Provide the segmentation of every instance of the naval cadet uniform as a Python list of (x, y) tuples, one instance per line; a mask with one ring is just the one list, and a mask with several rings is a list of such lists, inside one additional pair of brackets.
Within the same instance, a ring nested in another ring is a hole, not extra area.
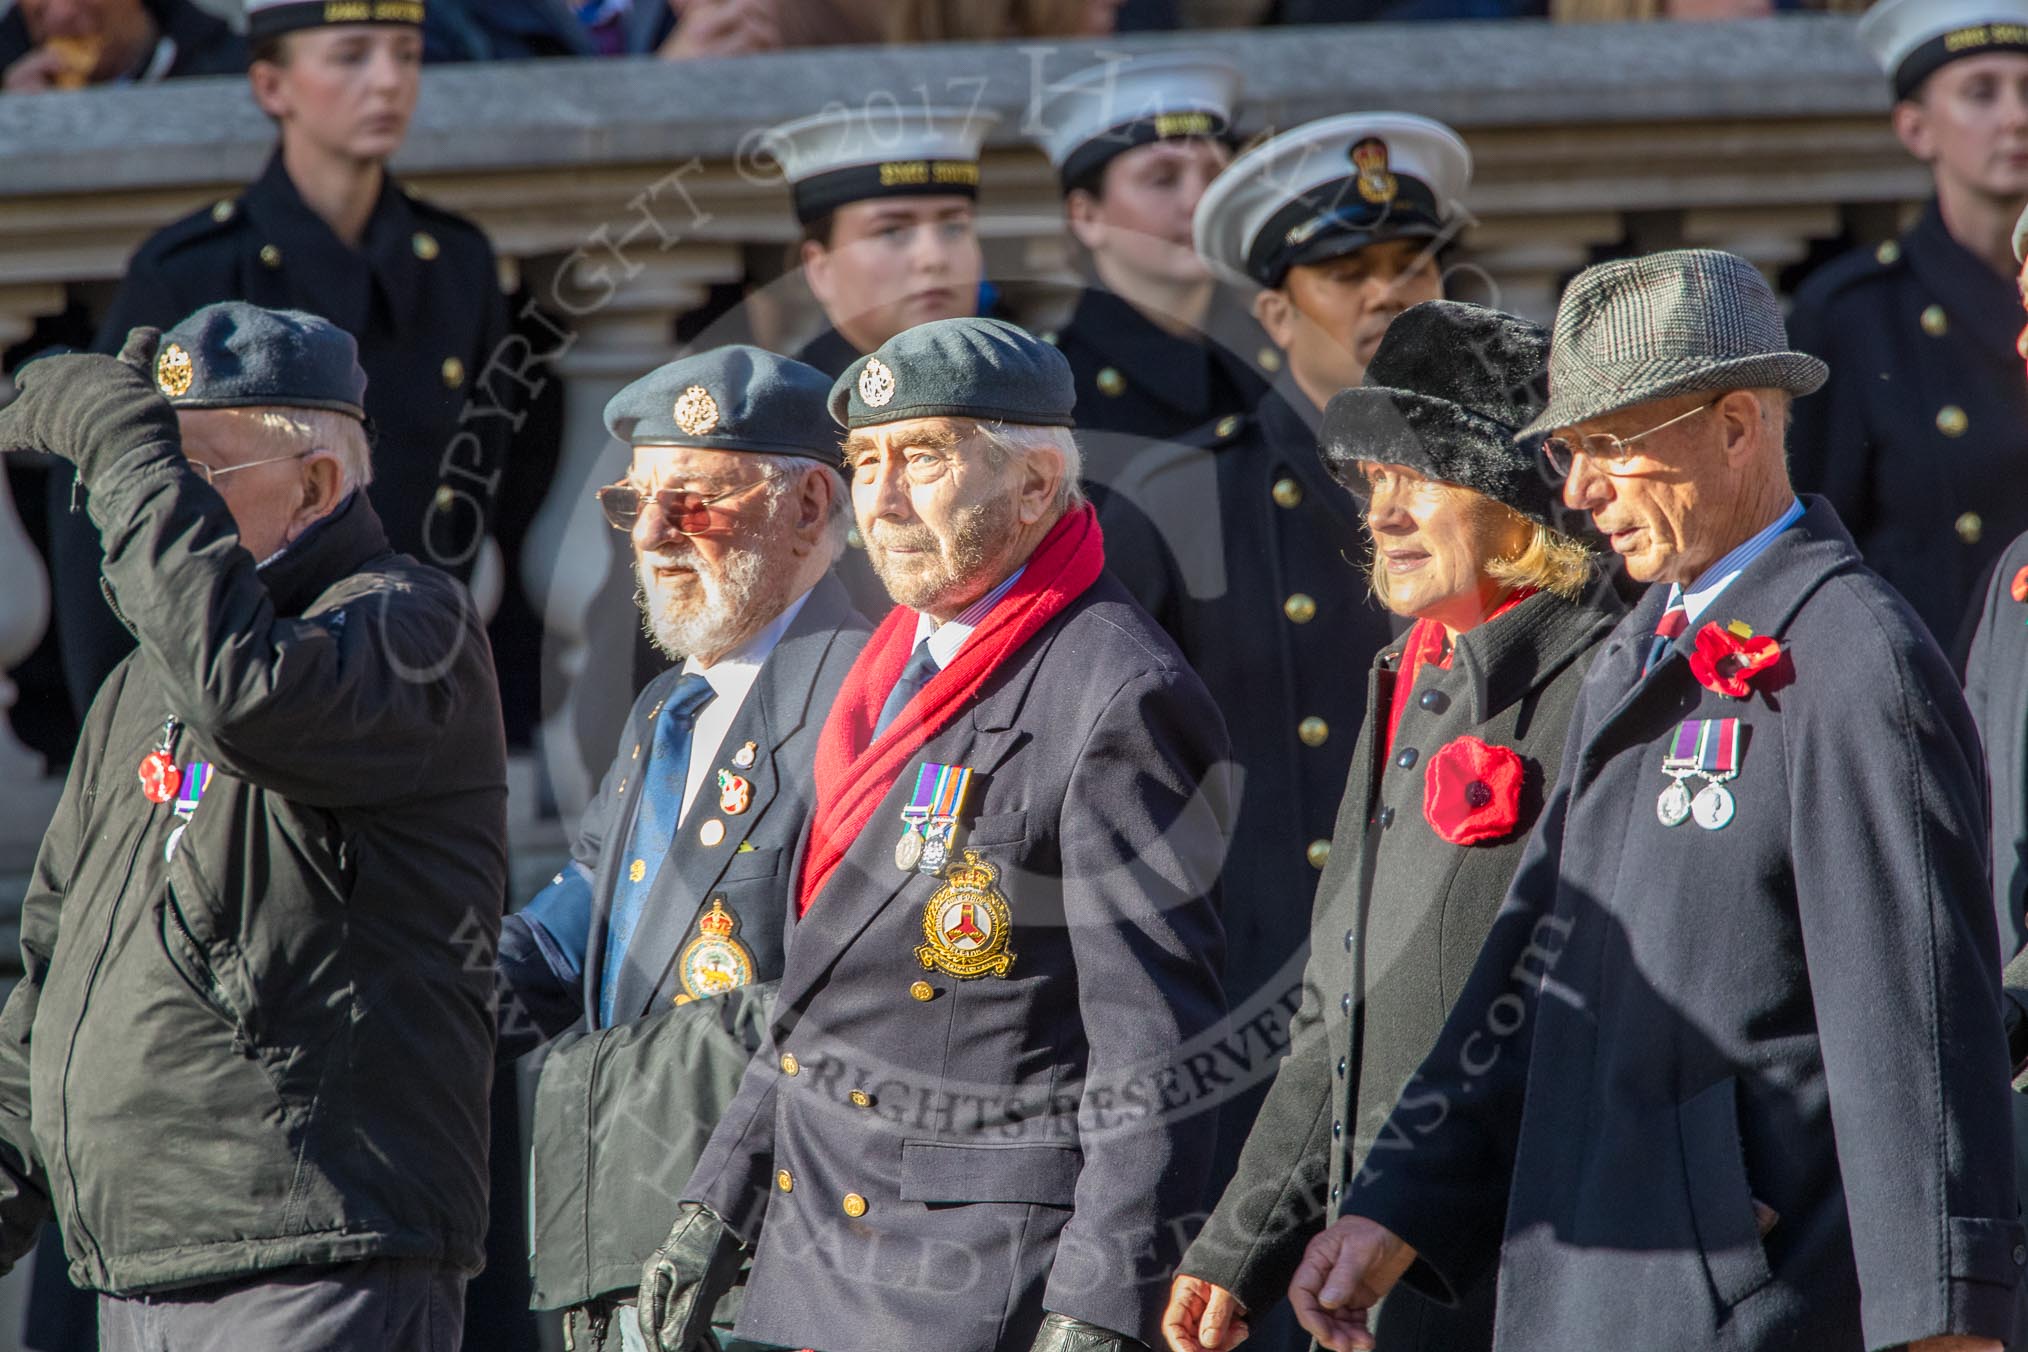
[[(685, 1193), (756, 1249), (737, 1333), (772, 1344), (861, 1352), (932, 1346), (952, 1352), (1039, 1348), (1123, 1349), (1154, 1342), (1169, 1269), (1197, 1206), (1214, 1124), (1179, 1062), (1221, 1019), (1219, 925), (1209, 899), (1226, 833), (1223, 720), (1174, 645), (1101, 567), (1095, 522), (1084, 507), (1067, 513), (1016, 576), (942, 630), (904, 610), (890, 618), (866, 656), (912, 632), (918, 645), (875, 723), (841, 700), (836, 733), (849, 756), (851, 737), (914, 748), (861, 831), (835, 839), (829, 872), (796, 925), (763, 1044)], [(972, 318), (909, 329), (846, 373), (833, 393), (833, 413), (850, 427), (986, 409), (1010, 424), (1067, 425), (1072, 396), (1061, 356), (1010, 324)], [(981, 674), (973, 650), (1064, 594), (1031, 634)], [(966, 694), (939, 707), (940, 679)]]
[[(1987, 887), (1984, 786), (1978, 737), (1946, 660), (1907, 604), (1867, 568), (1828, 504), (1810, 497), (1743, 542), (1686, 589), (1656, 584), (1607, 640), (1580, 690), (1558, 780), (1476, 967), (1434, 1047), (1345, 1192), (1344, 1212), (1384, 1224), (1420, 1255), (1404, 1281), (1437, 1299), (1497, 1271), (1496, 1346), (1694, 1348), (1730, 1352), (1799, 1347), (1857, 1352), (1947, 1335), (2009, 1341), (2027, 1248), (2015, 1199), (1999, 972)], [(1543, 432), (1688, 393), (1767, 388), (1805, 395), (1824, 380), (1823, 363), (1785, 349), (1779, 303), (1750, 262), (1695, 249), (1600, 265), (1574, 280), (1559, 313)]]
[[(532, 1118), (533, 1231), (530, 1244), (535, 1309), (571, 1309), (594, 1345), (607, 1336), (616, 1298), (632, 1299), (642, 1262), (663, 1236), (683, 1185), (758, 1042), (763, 1009), (781, 973), (789, 875), (811, 805), (810, 771), (823, 718), (870, 628), (829, 573), (709, 669), (690, 661), (652, 680), (636, 701), (599, 791), (581, 818), (569, 862), (553, 883), (504, 923), (500, 955), (501, 1056), (509, 1059), (555, 1037), (541, 1066)], [(606, 425), (624, 443), (791, 456), (833, 466), (836, 454), (825, 403), (831, 384), (818, 372), (757, 348), (734, 344), (672, 362), (621, 390), (606, 407)]]
[[(1329, 859), (1334, 826), (1364, 711), (1364, 690), (1345, 674), (1367, 670), (1394, 630), (1390, 616), (1372, 600), (1361, 564), (1370, 550), (1360, 509), (1317, 458), (1318, 410), (1285, 373), (1250, 414), (1230, 414), (1178, 441), (1144, 447), (1114, 473), (1101, 503), (1113, 571), (1174, 638), (1206, 682), (1230, 727), (1239, 793), (1235, 837), (1222, 874), (1221, 902), (1230, 941), (1226, 981), (1238, 1027), (1263, 1018), (1231, 1075), (1207, 1202), (1225, 1185), (1286, 1041), (1285, 1026), (1300, 1002), (1300, 977), (1314, 890)], [(1394, 238), (1437, 238), (1447, 230), (1469, 172), (1469, 156), (1453, 132), (1425, 119), (1385, 113), (1338, 116), (1300, 127), (1243, 155), (1214, 183), (1196, 214), (1196, 246), (1219, 275), (1255, 288), (1280, 286), (1292, 266), (1326, 260)]]
[[(1850, 529), (1869, 564), (1906, 597), (1945, 650), (1962, 659), (1991, 566), (2028, 523), (2028, 391), (2016, 345), (2023, 319), (2017, 286), (1953, 238), (1932, 200), (1912, 229), (1898, 239), (1855, 252), (1819, 270), (1798, 290), (1790, 322), (1795, 344), (1829, 363), (1831, 380), (1821, 393), (1797, 403), (1790, 444), (1797, 488), (1824, 494)], [(2028, 54), (2028, 4), (2018, 0), (1887, 0), (1866, 12), (1860, 34), (1902, 100), (1919, 96), (1928, 77), (1948, 62), (1998, 53)]]

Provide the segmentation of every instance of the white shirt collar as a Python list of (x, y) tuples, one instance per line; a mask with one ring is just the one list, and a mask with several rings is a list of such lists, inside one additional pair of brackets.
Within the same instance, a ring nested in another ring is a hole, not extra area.
[(1025, 572), (1025, 564), (952, 619), (940, 624), (927, 614), (919, 613), (914, 642), (920, 645), (927, 637), (929, 650), (940, 670), (950, 664), (977, 626)]

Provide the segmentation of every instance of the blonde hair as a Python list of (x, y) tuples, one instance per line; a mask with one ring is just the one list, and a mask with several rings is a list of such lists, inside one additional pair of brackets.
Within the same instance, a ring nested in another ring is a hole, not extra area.
[[(1594, 565), (1592, 551), (1580, 541), (1524, 516), (1505, 504), (1461, 486), (1439, 481), (1437, 486), (1472, 513), (1526, 526), (1529, 539), (1517, 554), (1487, 560), (1480, 566), (1483, 575), (1512, 590), (1527, 588), (1550, 593), (1571, 601), (1579, 600), (1590, 582)], [(1372, 593), (1383, 606), (1389, 606), (1388, 575), (1380, 565), (1377, 543), (1369, 539), (1367, 570)]]
[(306, 455), (320, 450), (334, 455), (341, 467), (345, 489), (365, 488), (373, 478), (371, 451), (361, 420), (335, 410), (292, 407), (248, 407), (217, 410), (237, 417), (259, 430), (259, 438), (272, 447), (275, 455)]

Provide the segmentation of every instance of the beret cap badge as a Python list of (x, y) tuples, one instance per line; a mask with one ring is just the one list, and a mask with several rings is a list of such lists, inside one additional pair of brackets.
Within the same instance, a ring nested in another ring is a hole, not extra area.
[(719, 423), (720, 411), (716, 400), (700, 385), (693, 384), (685, 388), (674, 403), (673, 416), (678, 427), (687, 435), (702, 436), (711, 433)]
[(193, 362), (187, 351), (179, 344), (173, 342), (166, 345), (158, 356), (155, 373), (157, 386), (163, 394), (171, 398), (179, 397), (186, 393), (193, 382), (194, 372)]
[(896, 391), (896, 382), (893, 372), (877, 358), (869, 358), (858, 377), (858, 391), (863, 402), (870, 407), (877, 408), (883, 407), (891, 401)]

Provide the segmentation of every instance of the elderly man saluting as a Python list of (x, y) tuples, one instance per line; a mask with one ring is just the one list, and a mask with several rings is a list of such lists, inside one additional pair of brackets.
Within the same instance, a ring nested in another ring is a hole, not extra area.
[(738, 1336), (824, 1352), (1123, 1349), (1153, 1337), (1181, 1221), (1194, 1210), (1208, 1159), (1213, 1118), (1178, 1098), (1169, 1059), (1220, 1021), (1220, 930), (1208, 898), (1224, 847), (1227, 743), (1217, 708), (1169, 639), (1103, 570), (1101, 533), (1080, 495), (1071, 374), (1063, 356), (1009, 324), (957, 318), (908, 329), (849, 367), (832, 391), (860, 528), (878, 572), (899, 603), (852, 668), (818, 743), (813, 821), (799, 872), (796, 923), (764, 1043), (694, 1173), (668, 1242), (643, 1273), (641, 1329), (664, 1352), (689, 1348), (745, 1244), (755, 1247)]
[(2024, 1246), (2014, 1199), (1996, 942), (1986, 891), (1985, 799), (1977, 737), (1946, 661), (1907, 605), (1868, 569), (1826, 505), (1796, 501), (1786, 476), (1783, 437), (1790, 399), (1822, 385), (1824, 366), (1788, 348), (1775, 298), (1752, 266), (1726, 253), (1686, 251), (1597, 266), (1572, 282), (1553, 331), (1549, 406), (1536, 422), (1569, 506), (1588, 511), (1634, 578), (1657, 584), (1608, 641), (1579, 697), (1563, 771), (1484, 951), (1434, 1048), (1346, 1192), (1343, 1218), (1313, 1240), (1290, 1289), (1299, 1317), (1327, 1348), (1372, 1347), (1366, 1312), (1399, 1280), (1436, 1297), (1462, 1290), (1498, 1261), (1496, 1345), (1517, 1348), (1998, 1349), (2010, 1335)]
[(464, 1279), (483, 1260), (488, 1103), (494, 1040), (491, 954), (506, 871), (504, 746), (489, 645), (461, 587), (442, 573), (392, 553), (363, 489), (371, 474), (354, 340), (324, 319), (232, 302), (204, 308), (164, 335), (137, 328), (120, 356), (58, 356), (24, 368), (20, 399), (0, 414), (0, 448), (35, 447), (74, 462), (105, 545), (105, 582), (140, 648), (117, 667), (95, 702), (23, 904), (24, 976), (0, 1016), (0, 1260), (18, 1259), (53, 1210), (78, 1284), (99, 1292), (102, 1346), (121, 1352), (247, 1347), (448, 1352), (459, 1344)]

